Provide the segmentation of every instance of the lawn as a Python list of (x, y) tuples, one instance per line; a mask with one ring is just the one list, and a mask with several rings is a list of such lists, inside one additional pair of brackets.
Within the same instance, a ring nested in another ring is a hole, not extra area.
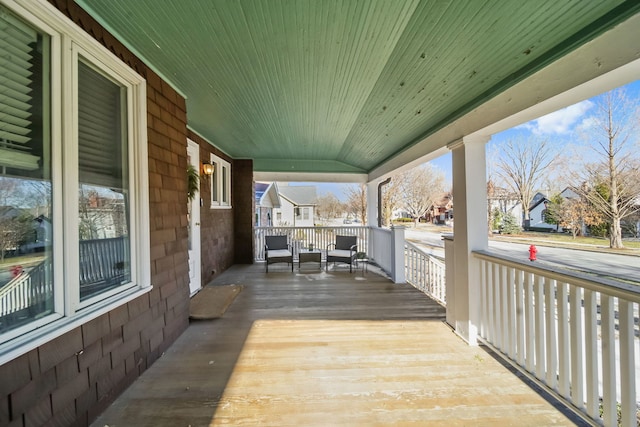
[[(525, 238), (540, 241), (546, 241), (569, 245), (575, 244), (578, 245), (590, 245), (608, 248), (609, 246), (609, 241), (607, 238), (589, 237), (578, 236), (574, 239), (570, 234), (556, 233), (524, 232), (517, 235), (501, 235), (501, 237), (506, 238), (512, 237), (517, 238)], [(640, 249), (640, 241), (623, 240), (623, 243), (626, 248), (631, 249)]]

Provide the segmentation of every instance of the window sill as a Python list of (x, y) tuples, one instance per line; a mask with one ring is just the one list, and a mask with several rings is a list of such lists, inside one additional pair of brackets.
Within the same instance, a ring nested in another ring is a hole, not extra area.
[(232, 209), (232, 206), (228, 205), (223, 205), (225, 206), (210, 206), (210, 209)]
[[(107, 299), (101, 303), (84, 309), (79, 313), (72, 317), (62, 317), (30, 332), (24, 334), (0, 345), (0, 366), (46, 343), (51, 341), (84, 324), (151, 291), (152, 286), (147, 286), (143, 288), (135, 288), (124, 291)], [(56, 314), (50, 316), (54, 318)]]

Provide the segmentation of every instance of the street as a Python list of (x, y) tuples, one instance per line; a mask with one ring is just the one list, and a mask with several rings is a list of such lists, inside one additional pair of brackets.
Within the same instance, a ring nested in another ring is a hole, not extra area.
[[(630, 251), (630, 255), (623, 255), (611, 253), (537, 245), (537, 263), (578, 272), (593, 274), (601, 277), (640, 283), (640, 251)], [(409, 241), (420, 246), (428, 253), (442, 257), (444, 256), (443, 241), (440, 233), (435, 233), (418, 229), (406, 228), (404, 237)], [(529, 243), (519, 243), (489, 240), (489, 250), (497, 254), (529, 261)]]

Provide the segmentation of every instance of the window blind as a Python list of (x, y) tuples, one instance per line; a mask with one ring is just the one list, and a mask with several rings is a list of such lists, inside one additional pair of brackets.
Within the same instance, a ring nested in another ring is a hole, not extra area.
[(78, 130), (79, 144), (78, 148), (79, 166), (79, 177), (80, 183), (104, 186), (116, 189), (126, 189), (126, 169), (127, 165), (126, 154), (126, 135), (122, 132), (126, 127), (124, 123), (123, 89), (112, 81), (102, 75), (83, 62), (78, 62)]
[(30, 170), (38, 169), (39, 156), (31, 154), (32, 148), (30, 144), (33, 125), (32, 121), (34, 97), (34, 74), (34, 66), (38, 37), (38, 33), (27, 25), (0, 9), (0, 160), (0, 166), (17, 169)]

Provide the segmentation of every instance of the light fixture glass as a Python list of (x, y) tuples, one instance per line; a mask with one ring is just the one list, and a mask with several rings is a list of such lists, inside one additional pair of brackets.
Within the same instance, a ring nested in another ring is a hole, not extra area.
[(210, 176), (213, 174), (214, 170), (214, 165), (210, 163), (206, 162), (205, 161), (202, 165), (203, 174), (209, 176)]

